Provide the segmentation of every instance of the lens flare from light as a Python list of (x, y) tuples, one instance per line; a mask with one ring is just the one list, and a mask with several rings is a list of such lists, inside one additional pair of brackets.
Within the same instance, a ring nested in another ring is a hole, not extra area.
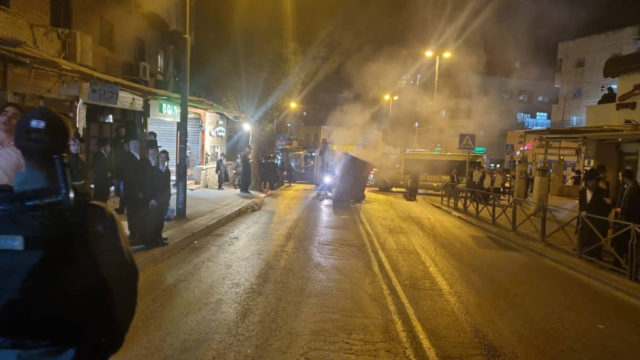
[(391, 96), (390, 94), (385, 94), (384, 96), (384, 100), (386, 101), (390, 100)]
[(431, 50), (427, 50), (425, 53), (426, 56), (428, 57), (432, 57), (434, 56), (434, 52)]
[(333, 180), (333, 178), (331, 176), (327, 175), (325, 175), (323, 181), (327, 184), (331, 184)]
[(445, 51), (443, 54), (443, 57), (446, 58), (450, 58), (452, 55), (453, 54), (449, 51)]
[(251, 125), (248, 123), (243, 123), (243, 125), (242, 125), (244, 130), (246, 131), (250, 131), (251, 129)]

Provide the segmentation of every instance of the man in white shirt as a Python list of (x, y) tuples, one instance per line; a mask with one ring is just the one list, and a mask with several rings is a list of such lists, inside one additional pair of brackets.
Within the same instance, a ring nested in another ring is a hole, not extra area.
[(24, 159), (20, 151), (14, 144), (14, 140), (16, 125), (23, 112), (20, 105), (9, 103), (4, 106), (0, 115), (0, 185), (13, 185), (15, 174), (19, 171), (24, 170)]

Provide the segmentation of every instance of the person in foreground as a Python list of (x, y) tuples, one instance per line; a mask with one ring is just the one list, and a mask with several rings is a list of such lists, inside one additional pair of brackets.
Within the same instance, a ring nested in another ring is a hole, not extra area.
[(0, 359), (107, 359), (121, 347), (135, 312), (137, 297), (138, 271), (127, 245), (123, 231), (115, 213), (100, 202), (95, 202), (72, 189), (65, 157), (70, 137), (71, 125), (47, 108), (41, 107), (23, 116), (18, 122), (15, 143), (25, 157), (25, 170), (17, 173), (13, 188), (5, 189), (0, 193), (0, 234), (4, 240), (0, 244), (0, 343)]

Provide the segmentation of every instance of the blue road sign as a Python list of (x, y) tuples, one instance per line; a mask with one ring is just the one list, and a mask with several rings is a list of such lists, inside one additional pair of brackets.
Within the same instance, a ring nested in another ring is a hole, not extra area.
[(514, 144), (506, 144), (505, 147), (505, 155), (509, 156), (510, 155), (514, 155), (515, 153), (515, 151)]
[(287, 144), (287, 135), (276, 135), (276, 146), (280, 147), (288, 145)]
[(461, 149), (474, 150), (476, 146), (476, 141), (475, 134), (465, 134), (461, 133), (460, 135), (459, 133), (459, 149)]

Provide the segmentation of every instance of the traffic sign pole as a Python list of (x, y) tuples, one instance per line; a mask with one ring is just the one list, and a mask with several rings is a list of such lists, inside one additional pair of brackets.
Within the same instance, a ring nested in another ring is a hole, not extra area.
[(466, 183), (469, 183), (469, 170), (470, 154), (470, 150), (467, 150), (466, 163), (466, 170), (465, 175)]

